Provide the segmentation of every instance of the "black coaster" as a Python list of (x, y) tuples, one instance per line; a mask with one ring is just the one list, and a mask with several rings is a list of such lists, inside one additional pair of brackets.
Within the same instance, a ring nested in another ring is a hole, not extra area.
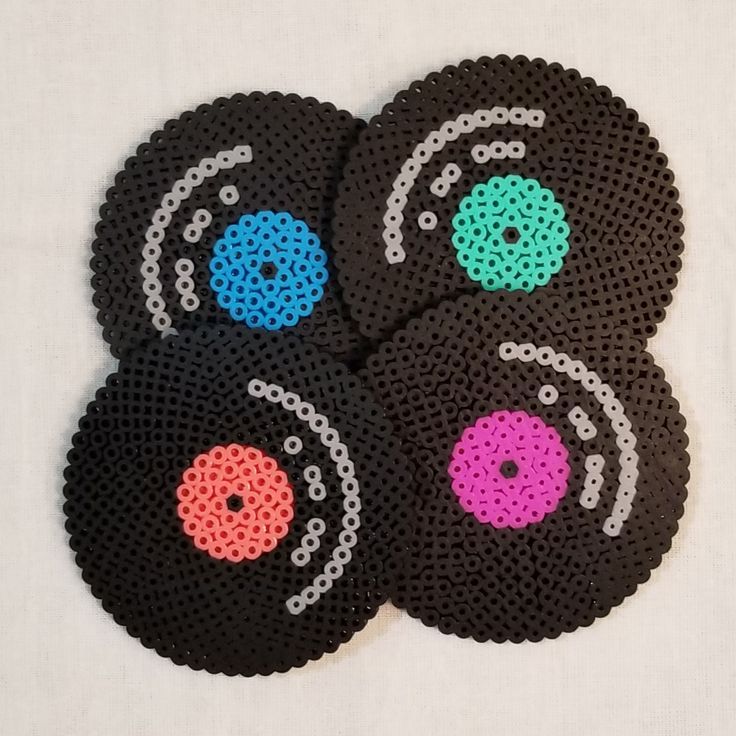
[(213, 672), (248, 675), (285, 671), (334, 651), (367, 623), (390, 593), (407, 539), (410, 476), (383, 412), (366, 389), (339, 363), (293, 336), (244, 328), (202, 326), (132, 352), (97, 393), (73, 440), (65, 476), (67, 528), (84, 578), (103, 605), (130, 634), (176, 663)]
[(414, 470), (415, 520), (411, 557), (393, 601), (431, 627), (480, 641), (537, 640), (587, 625), (607, 613), (646, 580), (669, 548), (682, 514), (688, 476), (686, 425), (662, 372), (638, 339), (600, 325), (586, 329), (564, 318), (564, 299), (549, 292), (531, 294), (483, 293), (445, 302), (410, 323), (368, 359), (366, 375), (396, 426)]
[(201, 323), (237, 323), (270, 330), (291, 330), (336, 356), (350, 358), (359, 351), (361, 341), (340, 300), (339, 289), (332, 274), (330, 221), (338, 176), (363, 122), (334, 106), (294, 95), (253, 93), (218, 99), (165, 124), (125, 164), (100, 211), (92, 259), (94, 299), (104, 336), (116, 358), (152, 338)]
[(534, 58), (497, 56), (450, 66), (401, 92), (370, 123), (351, 152), (335, 207), (334, 250), (344, 297), (363, 335), (385, 339), (408, 318), (443, 299), (474, 291), (518, 290), (527, 293), (550, 292), (563, 298), (562, 315), (569, 320), (590, 312), (590, 318), (627, 326), (635, 336), (648, 338), (662, 319), (679, 271), (683, 229), (677, 191), (664, 154), (636, 113), (606, 88), (572, 70)]

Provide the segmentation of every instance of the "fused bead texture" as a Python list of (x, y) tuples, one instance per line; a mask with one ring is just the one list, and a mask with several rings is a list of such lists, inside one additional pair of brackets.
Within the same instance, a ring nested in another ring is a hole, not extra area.
[(564, 301), (554, 294), (485, 292), (442, 303), (411, 322), (367, 360), (366, 376), (396, 426), (413, 469), (414, 525), (410, 557), (393, 600), (427, 624), (446, 632), (481, 640), (537, 640), (590, 624), (635, 591), (668, 550), (683, 510), (688, 472), (686, 425), (662, 372), (638, 340), (622, 329), (594, 323), (587, 329), (563, 316)]
[(103, 605), (129, 633), (174, 662), (209, 671), (248, 675), (286, 670), (333, 651), (365, 625), (392, 590), (407, 542), (410, 475), (384, 414), (371, 395), (345, 367), (294, 336), (230, 327), (202, 326), (131, 352), (98, 392), (79, 425), (65, 474), (67, 528), (84, 578)]
[(139, 148), (117, 175), (100, 210), (92, 259), (94, 298), (103, 335), (117, 358), (148, 341), (200, 323), (241, 323), (251, 327), (292, 331), (331, 354), (351, 359), (361, 352), (361, 340), (343, 305), (330, 260), (333, 205), (340, 170), (363, 122), (331, 105), (295, 95), (253, 93), (218, 99), (167, 123)]
[(570, 69), (533, 58), (500, 56), (465, 62), (430, 75), (398, 93), (368, 125), (351, 151), (335, 206), (333, 247), (345, 299), (363, 334), (385, 339), (408, 318), (439, 301), (480, 289), (553, 293), (563, 298), (562, 315), (572, 320), (584, 313), (617, 326), (626, 326), (635, 337), (648, 338), (663, 318), (679, 271), (683, 228), (674, 177), (659, 146), (637, 114), (608, 89)]

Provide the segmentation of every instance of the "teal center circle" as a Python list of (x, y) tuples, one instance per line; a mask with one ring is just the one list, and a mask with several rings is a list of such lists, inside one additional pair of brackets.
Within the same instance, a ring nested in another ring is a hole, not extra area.
[[(565, 220), (566, 211), (550, 189), (541, 186), (536, 179), (511, 174), (503, 176), (493, 176), (485, 182), (479, 183), (462, 199), (452, 220), (453, 229), (452, 242), (457, 252), (457, 260), (472, 280), (480, 283), (485, 290), (522, 290), (530, 293), (536, 287), (546, 285), (554, 275), (560, 271), (569, 248), (570, 229)], [(503, 234), (515, 231), (515, 242), (508, 242)]]

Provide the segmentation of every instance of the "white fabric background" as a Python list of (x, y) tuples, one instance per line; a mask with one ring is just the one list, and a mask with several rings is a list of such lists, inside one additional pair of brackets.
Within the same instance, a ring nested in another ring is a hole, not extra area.
[[(736, 435), (736, 279), (735, 6), (730, 0), (650, 2), (401, 1), (341, 2), (52, 1), (3, 0), (0, 9), (0, 319), (0, 467), (3, 473), (0, 501), (0, 731), (9, 734), (165, 734), (218, 736), (222, 734), (627, 734), (707, 736), (736, 733), (736, 539), (736, 485), (733, 465)], [(673, 305), (652, 347), (688, 417), (693, 473), (686, 515), (672, 552), (640, 592), (594, 626), (543, 644), (483, 645), (442, 636), (389, 607), (340, 652), (283, 677), (230, 679), (178, 668), (143, 648), (116, 625), (86, 590), (68, 548), (61, 511), (61, 475), (69, 439), (89, 398), (115, 364), (102, 341), (91, 303), (87, 262), (96, 211), (114, 174), (139, 142), (168, 118), (219, 95), (255, 89), (293, 91), (331, 101), (365, 117), (375, 113), (400, 88), (447, 63), (503, 52), (541, 56), (579, 69), (611, 87), (641, 113), (668, 154), (681, 191), (687, 226), (685, 263)]]

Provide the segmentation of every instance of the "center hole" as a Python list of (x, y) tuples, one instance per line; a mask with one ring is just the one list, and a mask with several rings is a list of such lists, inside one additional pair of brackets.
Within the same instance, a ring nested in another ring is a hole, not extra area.
[(502, 236), (504, 240), (507, 244), (514, 244), (518, 242), (520, 238), (520, 234), (518, 230), (514, 227), (508, 227), (503, 230)]
[(275, 277), (277, 273), (277, 268), (274, 262), (266, 262), (262, 264), (260, 271), (261, 275), (266, 279), (271, 279)]
[(239, 512), (243, 507), (243, 500), (241, 496), (237, 494), (232, 494), (226, 499), (226, 504), (229, 510), (233, 512)]
[(503, 462), (500, 467), (500, 471), (503, 476), (508, 479), (515, 478), (518, 473), (518, 467), (516, 463), (512, 460), (508, 460)]

